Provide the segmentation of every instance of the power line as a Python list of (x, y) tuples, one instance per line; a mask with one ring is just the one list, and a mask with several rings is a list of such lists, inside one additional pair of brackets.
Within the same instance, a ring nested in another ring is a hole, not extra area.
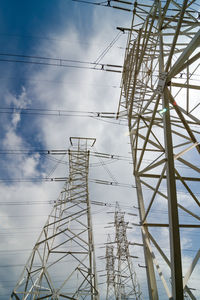
[(95, 61), (95, 65), (96, 64), (98, 65), (100, 62), (105, 56), (113, 46), (119, 39), (123, 33), (124, 32), (118, 32), (118, 34), (116, 36), (110, 43), (103, 51), (98, 57)]
[[(38, 178), (37, 177), (33, 178), (14, 178), (6, 179), (0, 178), (0, 182), (16, 182), (14, 183), (23, 182), (35, 182), (33, 183), (40, 182), (65, 182), (69, 179), (66, 177), (45, 177), (47, 178), (42, 177)], [(124, 183), (115, 182), (98, 179), (93, 179), (89, 178), (89, 182), (105, 185), (116, 186), (121, 187), (132, 188), (136, 188), (136, 186), (130, 184)]]
[(122, 66), (120, 65), (108, 64), (97, 64), (93, 62), (90, 62), (78, 60), (65, 59), (61, 58), (56, 58), (41, 56), (21, 55), (22, 54), (1, 53), (0, 52), (0, 56), (6, 58), (0, 58), (0, 62), (4, 62), (23, 63), (40, 65), (53, 66), (61, 67), (74, 68), (82, 69), (95, 70), (112, 72), (121, 73)]
[[(24, 38), (22, 39), (26, 38), (30, 39), (45, 40), (60, 42), (71, 44), (77, 44), (90, 45), (94, 45), (94, 43), (84, 42), (80, 40), (77, 39), (77, 41), (71, 41), (63, 39), (56, 38), (47, 36), (36, 36), (28, 35), (16, 34), (4, 33), (0, 33), (0, 38), (3, 37)], [(100, 44), (97, 44), (95, 43), (96, 46), (100, 46)]]
[(132, 12), (133, 10), (129, 8), (120, 6), (111, 5), (111, 2), (115, 2), (120, 3), (126, 5), (133, 5), (133, 3), (128, 1), (122, 0), (110, 0), (98, 2), (83, 0), (72, 0), (73, 2), (77, 2), (87, 4), (100, 6), (107, 7), (115, 9), (123, 10), (128, 12)]
[[(33, 178), (0, 178), (0, 182), (21, 183), (30, 182), (34, 183), (45, 182), (66, 182), (68, 179), (68, 177), (37, 177)], [(115, 187), (131, 188), (135, 189), (137, 188), (135, 185), (113, 181), (108, 181), (99, 179), (95, 179), (89, 178), (89, 182), (103, 185), (107, 185)], [(180, 190), (176, 192), (178, 193), (176, 194), (189, 194), (189, 192)], [(161, 189), (161, 191), (165, 192), (168, 190), (166, 189)], [(145, 190), (151, 190), (151, 188), (146, 187)], [(196, 196), (200, 194), (200, 193), (194, 193)]]
[(112, 112), (103, 112), (93, 111), (95, 112), (89, 111), (82, 111), (76, 110), (78, 111), (73, 110), (53, 109), (33, 108), (29, 108), (9, 107), (0, 107), (0, 113), (4, 113), (25, 114), (33, 114), (50, 115), (69, 116), (93, 117), (100, 118), (111, 118), (116, 119), (117, 115), (116, 113)]
[[(99, 112), (79, 111), (74, 111), (58, 109), (52, 109), (32, 108), (28, 108), (8, 107), (0, 107), (0, 114), (11, 114), (32, 115), (47, 116), (68, 117), (81, 117), (92, 118), (97, 120), (115, 124), (117, 125), (124, 126), (126, 122), (120, 120), (116, 118), (117, 114), (112, 112)], [(111, 120), (113, 121), (108, 121)]]
[[(144, 8), (149, 9), (147, 8), (151, 8), (151, 5), (144, 4), (140, 3), (137, 3), (137, 1), (131, 2), (132, 1), (118, 0), (110, 0), (98, 2), (93, 1), (81, 0), (72, 0), (73, 2), (77, 2), (86, 4), (99, 6), (122, 10), (129, 12), (133, 12), (134, 11), (133, 8), (139, 8), (140, 12), (140, 15), (145, 15), (149, 13), (149, 11), (145, 11)], [(193, 13), (198, 13), (198, 10), (191, 8), (190, 12)], [(123, 5), (128, 5), (126, 6), (120, 6), (112, 5), (113, 2), (116, 3)], [(169, 8), (168, 9), (170, 11), (175, 12), (179, 11), (177, 9)], [(196, 3), (192, 4), (195, 5), (200, 6), (200, 5), (197, 4)], [(154, 2), (154, 0), (147, 0), (149, 1)], [(133, 6), (130, 8), (128, 7)], [(165, 1), (160, 1), (163, 2)], [(171, 17), (173, 17), (172, 15)]]
[[(59, 155), (68, 154), (68, 150), (62, 149), (0, 149), (0, 155), (3, 154), (15, 155), (18, 154), (30, 154), (37, 153), (45, 155)], [(131, 162), (132, 161), (130, 157), (119, 155), (106, 153), (94, 151), (90, 151), (90, 155), (94, 157), (97, 157), (105, 159), (119, 160)], [(59, 161), (53, 157), (56, 161)]]
[[(54, 162), (65, 165), (68, 165), (68, 162), (59, 160), (60, 159), (56, 159), (53, 155), (60, 155), (67, 154), (67, 150), (52, 150), (32, 149), (25, 149), (27, 150), (19, 149), (0, 149), (0, 155), (30, 155), (36, 153), (46, 156), (46, 158)], [(102, 153), (98, 152), (91, 152), (91, 156), (93, 156), (99, 158), (108, 159), (111, 161), (100, 161), (96, 163), (89, 163), (90, 167), (96, 167), (105, 165), (110, 164), (117, 161), (117, 160), (122, 161), (126, 161), (130, 163), (132, 163), (132, 159), (126, 156), (122, 156), (113, 154)], [(176, 165), (180, 168), (188, 169), (190, 167), (180, 164)], [(152, 161), (148, 159), (144, 159), (144, 162), (148, 163), (148, 162)], [(110, 172), (106, 170), (107, 173)]]
[(15, 79), (17, 79), (21, 81), (25, 80), (29, 82), (44, 82), (52, 84), (53, 83), (60, 84), (73, 85), (71, 84), (77, 85), (92, 86), (105, 88), (106, 87), (110, 87), (119, 89), (120, 87), (120, 86), (113, 84), (112, 85), (106, 84), (91, 84), (84, 82), (77, 82), (73, 81), (73, 82), (62, 80), (38, 79), (29, 78), (25, 77), (8, 76), (4, 77), (0, 77), (0, 80)]
[[(4, 206), (13, 206), (30, 205), (36, 205), (41, 204), (39, 205), (50, 204), (55, 204), (56, 202), (56, 200), (49, 200), (45, 201), (2, 201), (1, 200), (0, 205)], [(100, 201), (91, 200), (91, 204), (93, 205), (111, 207), (115, 207), (115, 203), (111, 203)], [(133, 208), (132, 206), (124, 205), (120, 205), (125, 209), (129, 209)]]

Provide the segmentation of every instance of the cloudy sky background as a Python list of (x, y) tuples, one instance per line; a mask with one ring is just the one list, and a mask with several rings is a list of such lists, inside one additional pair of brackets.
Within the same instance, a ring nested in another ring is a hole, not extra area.
[[(29, 2), (23, 0), (19, 3), (12, 1), (1, 1), (0, 24), (0, 34), (1, 54), (15, 54), (68, 59), (94, 62), (118, 34), (117, 26), (129, 27), (131, 22), (131, 14), (109, 8), (86, 5), (65, 0), (48, 0)], [(62, 182), (13, 182), (8, 179), (20, 179), (49, 177), (62, 177), (68, 175), (68, 157), (55, 157), (45, 156), (38, 153), (16, 155), (0, 154), (1, 165), (0, 172), (0, 178), (5, 180), (0, 182), (1, 197), (0, 210), (0, 233), (1, 237), (0, 256), (0, 299), (7, 299), (17, 280), (52, 207), (48, 202), (56, 199), (63, 184)], [(1, 66), (0, 85), (1, 112), (7, 108), (62, 110), (112, 112), (117, 112), (120, 93), (120, 85), (121, 75), (117, 73), (82, 69), (7, 62), (0, 61)], [(0, 137), (2, 150), (59, 149), (68, 149), (70, 136), (94, 137), (97, 139), (94, 151), (125, 156), (131, 158), (127, 124), (111, 120), (100, 120), (84, 117), (73, 117), (1, 113), (0, 123), (1, 127)], [(130, 188), (112, 187), (90, 183), (90, 200), (101, 201), (107, 204), (106, 208), (99, 206), (93, 206), (94, 226), (94, 236), (97, 247), (97, 257), (102, 255), (102, 245), (106, 242), (105, 227), (107, 223), (112, 221), (113, 215), (106, 213), (114, 211), (115, 202), (118, 201), (122, 209), (138, 214), (135, 190)], [(131, 161), (100, 160), (91, 157), (90, 178), (113, 181), (113, 177), (118, 182), (133, 184)], [(101, 63), (122, 65), (126, 43), (127, 35), (123, 33), (103, 59)], [(144, 259), (140, 247), (132, 247), (131, 252), (140, 258), (133, 262), (141, 284), (144, 299), (148, 299), (145, 269), (138, 266), (138, 264), (144, 266)], [(134, 226), (129, 236), (132, 242), (141, 242), (139, 234), (139, 227)], [(167, 230), (162, 230), (161, 244), (165, 245), (168, 234)], [(102, 269), (105, 261), (97, 258), (97, 268)], [(134, 223), (138, 223), (138, 217), (127, 216), (127, 220)], [(165, 214), (160, 207), (155, 211), (155, 220), (158, 213), (165, 218)], [(191, 237), (183, 241), (187, 249)], [(113, 229), (111, 228), (106, 230), (114, 238)], [(189, 264), (191, 260), (189, 253), (185, 257)], [(105, 277), (99, 277), (99, 282), (105, 282)], [(165, 299), (164, 293), (161, 288), (160, 295)], [(63, 161), (58, 163), (55, 158)], [(6, 58), (0, 54), (0, 59)], [(105, 166), (101, 165), (106, 162)]]
[[(118, 34), (117, 26), (129, 26), (131, 19), (131, 15), (110, 9), (83, 5), (69, 1), (40, 1), (29, 3), (25, 1), (8, 3), (2, 0), (0, 41), (1, 45), (1, 54), (15, 54), (69, 59), (94, 62)], [(1, 101), (1, 109), (14, 107), (20, 109), (31, 108), (84, 111), (116, 112), (119, 100), (121, 75), (117, 73), (60, 67), (31, 65), (20, 63), (1, 62), (2, 73), (0, 79), (1, 89), (0, 93)], [(15, 182), (1, 181), (0, 186), (2, 196), (0, 210), (1, 219), (0, 278), (0, 299), (8, 298), (20, 274), (34, 244), (51, 210), (51, 206), (48, 202), (56, 199), (63, 184), (62, 182)], [(97, 140), (94, 151), (120, 155), (130, 156), (129, 140), (126, 126), (106, 122), (85, 117), (64, 117), (1, 113), (1, 129), (0, 137), (2, 150), (35, 149), (69, 149), (69, 136), (95, 137)], [(11, 155), (1, 154), (1, 179), (24, 179), (50, 176), (55, 177), (68, 176), (68, 157), (45, 157), (37, 153)], [(125, 188), (104, 186), (90, 183), (90, 199), (115, 205), (116, 200), (120, 202), (122, 209), (127, 209), (136, 204), (136, 197), (133, 204), (133, 190)], [(106, 210), (114, 211), (114, 207), (106, 209), (100, 206), (94, 206), (92, 210), (95, 217), (94, 228), (95, 241), (100, 248), (107, 240), (104, 227), (107, 221), (112, 221), (113, 215), (107, 215)], [(114, 162), (110, 160), (107, 166), (117, 181), (133, 184), (130, 162)], [(103, 63), (116, 64), (122, 64), (127, 35), (122, 35), (118, 41), (103, 59)], [(101, 164), (105, 162), (94, 157), (91, 161), (90, 177), (104, 180), (113, 181), (108, 172)], [(98, 259), (98, 266), (102, 269), (105, 260)], [(102, 255), (102, 247), (97, 252), (97, 256)], [(62, 163), (58, 164), (54, 159), (62, 159)], [(142, 255), (139, 262), (143, 263)], [(106, 229), (111, 232), (113, 238), (112, 229)], [(105, 282), (105, 276), (100, 281)]]

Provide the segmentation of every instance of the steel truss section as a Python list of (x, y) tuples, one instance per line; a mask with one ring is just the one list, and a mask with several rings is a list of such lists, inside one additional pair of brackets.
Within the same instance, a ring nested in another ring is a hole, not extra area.
[[(166, 299), (183, 299), (185, 294), (192, 299), (196, 299), (193, 287), (193, 274), (199, 261), (199, 240), (193, 238), (189, 257), (184, 252), (184, 239), (191, 240), (190, 235), (196, 234), (200, 226), (199, 207), (200, 166), (199, 162), (200, 146), (200, 108), (199, 95), (200, 37), (199, 2), (194, 0), (168, 0), (164, 1), (157, 0), (153, 2), (135, 1), (132, 24), (129, 32), (122, 77), (122, 87), (118, 113), (118, 117), (128, 119), (130, 137), (140, 217), (140, 222), (144, 245), (144, 250), (150, 299), (165, 299), (159, 295), (161, 289), (158, 285), (158, 279), (162, 281)], [(186, 262), (190, 260), (191, 266)]]
[(107, 281), (107, 285), (106, 300), (116, 299), (116, 293), (115, 276), (115, 263), (114, 250), (114, 246), (111, 242), (111, 240), (110, 235), (108, 235), (106, 247), (106, 263)]
[(97, 285), (94, 245), (92, 229), (90, 200), (88, 194), (88, 183), (89, 147), (95, 143), (95, 139), (83, 138), (69, 138), (72, 146), (69, 150), (69, 179), (62, 190), (58, 199), (55, 204), (26, 264), (21, 276), (16, 286), (13, 291), (10, 299), (84, 299), (99, 300), (99, 295)]
[(129, 249), (129, 243), (127, 237), (128, 222), (125, 222), (124, 217), (125, 213), (121, 211), (119, 206), (117, 202), (116, 206), (115, 215), (114, 225), (115, 223), (115, 242), (117, 247), (116, 260), (115, 282), (116, 300), (127, 299), (133, 299), (138, 300), (142, 299), (141, 291), (140, 290), (140, 286), (137, 279), (136, 273), (133, 267), (131, 255)]

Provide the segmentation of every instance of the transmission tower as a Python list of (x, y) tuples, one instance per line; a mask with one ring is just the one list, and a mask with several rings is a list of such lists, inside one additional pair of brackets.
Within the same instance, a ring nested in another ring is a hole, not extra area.
[(115, 218), (114, 222), (115, 228), (115, 241), (117, 245), (116, 262), (117, 266), (116, 275), (116, 300), (127, 299), (133, 299), (137, 300), (142, 299), (139, 284), (137, 280), (136, 272), (135, 272), (132, 264), (131, 257), (129, 249), (129, 243), (127, 239), (127, 233), (126, 233), (128, 226), (128, 222), (125, 222), (124, 217), (125, 213), (120, 210), (118, 203), (117, 202), (115, 212)]
[(106, 300), (117, 299), (115, 298), (116, 294), (115, 275), (115, 263), (114, 250), (114, 246), (112, 242), (111, 244), (111, 240), (110, 235), (108, 235), (106, 247), (106, 262), (107, 280), (107, 287)]
[(98, 300), (99, 296), (97, 286), (97, 281), (95, 260), (94, 245), (92, 229), (90, 200), (88, 194), (89, 147), (94, 145), (96, 139), (88, 138), (78, 138), (70, 137), (71, 147), (69, 150), (69, 178), (59, 196), (38, 239), (28, 260), (18, 282), (11, 295), (11, 299), (85, 299)]
[[(196, 242), (194, 254), (191, 258), (192, 262), (189, 268), (185, 264), (181, 238), (186, 234), (190, 235), (191, 231), (195, 234), (200, 226), (199, 208), (200, 204), (198, 197), (200, 177), (199, 157), (200, 151), (200, 110), (199, 99), (200, 33), (199, 29), (200, 23), (199, 2), (194, 0), (190, 1), (186, 0), (177, 1), (173, 0), (156, 0), (152, 2), (152, 6), (141, 1), (135, 1), (132, 24), (129, 29), (120, 28), (129, 32), (122, 75), (122, 85), (118, 114), (118, 118), (126, 118), (128, 122), (140, 218), (140, 222), (143, 239), (145, 259), (149, 292), (149, 299), (155, 300), (161, 298), (158, 286), (158, 280), (162, 281), (165, 294), (167, 299), (184, 299), (184, 292), (192, 299), (196, 299), (192, 291), (188, 288), (188, 284), (192, 283), (192, 277), (200, 257), (199, 240)], [(165, 214), (162, 218), (158, 211), (155, 219), (155, 208), (164, 210)], [(167, 233), (166, 241), (161, 241), (163, 233)]]

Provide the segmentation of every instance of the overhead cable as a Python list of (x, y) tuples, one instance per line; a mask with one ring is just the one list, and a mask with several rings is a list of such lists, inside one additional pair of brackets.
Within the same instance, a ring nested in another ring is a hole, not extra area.
[[(35, 182), (33, 183), (40, 182), (66, 182), (68, 181), (68, 177), (36, 177), (34, 178), (14, 178), (6, 179), (0, 178), (0, 182)], [(123, 187), (130, 188), (136, 188), (136, 186), (130, 184), (115, 182), (98, 179), (93, 179), (89, 178), (89, 182), (106, 185)]]
[(77, 2), (82, 3), (94, 5), (107, 7), (115, 9), (123, 10), (128, 12), (132, 12), (133, 10), (127, 7), (123, 6), (116, 6), (111, 4), (111, 2), (115, 2), (125, 5), (133, 5), (133, 3), (128, 1), (122, 0), (110, 0), (98, 2), (93, 1), (81, 0), (72, 0), (73, 2)]
[(47, 116), (68, 117), (86, 117), (91, 118), (109, 123), (111, 123), (122, 126), (125, 126), (126, 121), (122, 120), (116, 119), (116, 113), (110, 112), (94, 112), (80, 111), (76, 111), (52, 109), (29, 108), (8, 107), (0, 107), (0, 114), (11, 114), (32, 115)]
[[(68, 150), (64, 149), (0, 149), (0, 155), (3, 154), (13, 155), (20, 154), (30, 154), (37, 153), (47, 155), (61, 155), (68, 154)], [(105, 159), (121, 160), (125, 161), (132, 162), (131, 157), (113, 154), (106, 153), (93, 151), (90, 151), (90, 155), (95, 157), (99, 157)]]
[(33, 108), (29, 108), (9, 107), (0, 107), (0, 113), (4, 113), (25, 114), (29, 114), (48, 115), (69, 116), (75, 116), (88, 117), (103, 118), (107, 118), (116, 119), (117, 114), (113, 112), (103, 112), (93, 111), (95, 112), (89, 111), (82, 111), (76, 110), (78, 111), (73, 110), (53, 109)]
[(118, 32), (118, 34), (116, 36), (111, 42), (98, 57), (95, 61), (95, 63), (97, 66), (100, 62), (105, 56), (113, 46), (118, 40), (121, 36), (123, 33), (124, 32)]
[[(115, 183), (117, 183), (117, 181), (115, 177), (106, 165), (101, 156), (97, 156), (99, 161), (101, 165), (106, 171), (110, 177), (113, 181)], [(97, 151), (95, 147), (94, 147), (96, 151), (97, 154)]]
[(5, 53), (0, 53), (0, 61), (3, 62), (23, 63), (40, 65), (53, 66), (62, 67), (73, 68), (84, 69), (95, 70), (106, 71), (111, 72), (122, 73), (122, 66), (120, 65), (108, 64), (97, 64), (93, 62), (90, 62), (78, 60), (65, 59), (61, 58), (56, 58), (40, 56), (23, 55), (19, 54)]

